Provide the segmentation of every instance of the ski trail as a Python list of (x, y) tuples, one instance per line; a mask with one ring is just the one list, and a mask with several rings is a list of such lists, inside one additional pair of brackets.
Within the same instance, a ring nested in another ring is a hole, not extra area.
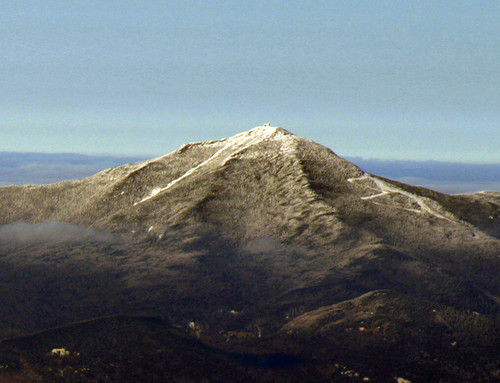
[(150, 194), (139, 201), (134, 203), (134, 207), (149, 200), (172, 187), (194, 173), (209, 167), (209, 165), (223, 164), (233, 156), (239, 152), (269, 137), (278, 132), (277, 128), (268, 126), (263, 126), (251, 130), (251, 131), (239, 134), (231, 138), (227, 139), (227, 144), (216, 152), (210, 157), (196, 166), (190, 169), (182, 175), (168, 183), (167, 185), (161, 188), (154, 188)]
[[(419, 206), (421, 210), (411, 209), (404, 209), (406, 210), (420, 213), (425, 212), (441, 219), (456, 223), (460, 221), (446, 216), (440, 213), (437, 209), (434, 208), (429, 204), (436, 203), (428, 198), (419, 196), (387, 182), (379, 178), (368, 173), (364, 173), (361, 177), (347, 179), (347, 181), (353, 183), (356, 181), (360, 181), (368, 179), (373, 181), (376, 185), (380, 192), (376, 194), (361, 197), (362, 200), (371, 200), (390, 194), (401, 194), (415, 201)], [(381, 204), (374, 202), (378, 205), (382, 205)]]

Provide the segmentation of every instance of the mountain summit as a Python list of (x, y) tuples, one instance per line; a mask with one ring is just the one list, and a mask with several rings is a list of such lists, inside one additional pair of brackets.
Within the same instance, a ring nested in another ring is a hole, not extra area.
[[(48, 185), (0, 187), (0, 254), (1, 268), (0, 305), (6, 314), (0, 317), (0, 334), (24, 333), (93, 317), (123, 313), (157, 315), (206, 342), (230, 350), (243, 349), (259, 353), (268, 348), (280, 353), (290, 350), (299, 355), (314, 355), (325, 364), (324, 354), (310, 353), (311, 339), (321, 339), (322, 350), (329, 353), (344, 347), (347, 355), (358, 355), (371, 368), (369, 357), (375, 348), (399, 366), (412, 362), (419, 366), (435, 366), (432, 350), (447, 353), (452, 342), (465, 341), (469, 355), (480, 358), (478, 341), (486, 348), (498, 346), (494, 320), (500, 312), (500, 239), (500, 198), (498, 192), (452, 196), (386, 179), (366, 172), (325, 147), (277, 127), (265, 125), (225, 139), (187, 144), (167, 155), (147, 161), (110, 168), (88, 178)], [(465, 348), (450, 359), (450, 367), (464, 356)]]

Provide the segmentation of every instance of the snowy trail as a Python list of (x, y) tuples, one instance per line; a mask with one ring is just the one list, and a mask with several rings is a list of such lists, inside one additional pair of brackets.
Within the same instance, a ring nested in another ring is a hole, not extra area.
[(443, 215), (428, 205), (427, 198), (416, 195), (405, 190), (390, 184), (376, 177), (371, 176), (371, 179), (375, 182), (382, 192), (389, 193), (398, 193), (406, 196), (414, 200), (420, 207), (424, 211), (438, 218), (450, 221), (451, 222), (457, 222), (457, 221)]
[[(459, 222), (459, 221), (443, 215), (436, 209), (431, 207), (429, 204), (433, 202), (427, 198), (419, 196), (389, 183), (375, 176), (373, 176), (365, 172), (361, 177), (347, 179), (348, 182), (354, 183), (355, 181), (372, 180), (377, 186), (380, 191), (380, 193), (367, 196), (361, 197), (362, 200), (370, 200), (390, 194), (401, 194), (415, 201), (419, 206), (421, 210), (411, 209), (403, 209), (406, 210), (421, 213), (423, 211), (436, 217), (442, 219), (452, 222)], [(374, 203), (381, 205), (375, 202)]]
[(361, 199), (366, 200), (372, 199), (385, 195), (390, 194), (390, 192), (386, 191), (382, 191), (381, 193), (374, 195), (367, 196), (361, 197)]
[(251, 130), (251, 131), (239, 134), (227, 140), (227, 144), (222, 148), (216, 152), (209, 158), (196, 166), (190, 169), (178, 178), (171, 181), (165, 186), (161, 188), (154, 188), (150, 194), (139, 201), (134, 203), (134, 206), (138, 205), (149, 200), (172, 187), (184, 179), (197, 172), (210, 167), (210, 165), (222, 165), (235, 155), (250, 146), (260, 142), (279, 132), (277, 128), (269, 126), (262, 126)]
[(356, 181), (361, 181), (366, 179), (370, 179), (369, 175), (366, 173), (365, 173), (360, 177), (352, 178), (348, 178), (347, 181), (351, 183), (354, 183)]

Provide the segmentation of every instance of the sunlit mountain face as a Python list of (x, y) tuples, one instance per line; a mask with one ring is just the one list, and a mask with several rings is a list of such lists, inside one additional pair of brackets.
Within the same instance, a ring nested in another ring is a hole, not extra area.
[(500, 248), (500, 193), (491, 192), (451, 195), (377, 176), (336, 155), (332, 150), (280, 128), (265, 125), (223, 140), (187, 144), (167, 155), (150, 160), (109, 168), (87, 178), (42, 185), (0, 187), (0, 338), (0, 381), (116, 381), (205, 381), (330, 382), (493, 382), (499, 378)]

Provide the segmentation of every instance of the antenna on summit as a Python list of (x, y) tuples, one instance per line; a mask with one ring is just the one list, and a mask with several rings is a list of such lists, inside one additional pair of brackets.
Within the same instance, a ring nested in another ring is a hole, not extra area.
[(271, 125), (271, 123), (269, 122), (263, 125), (265, 127), (270, 127)]

